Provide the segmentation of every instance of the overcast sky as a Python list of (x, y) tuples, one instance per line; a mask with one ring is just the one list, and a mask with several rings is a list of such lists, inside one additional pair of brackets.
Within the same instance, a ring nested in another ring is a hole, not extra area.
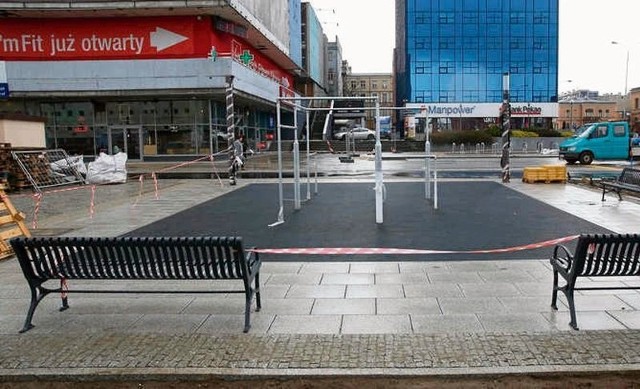
[[(559, 92), (575, 89), (597, 90), (601, 93), (623, 93), (625, 86), (626, 57), (629, 52), (628, 89), (640, 86), (640, 0), (560, 0)], [(380, 72), (392, 72), (392, 51), (395, 45), (395, 0), (309, 0), (316, 11), (330, 42), (338, 35), (343, 51), (343, 58), (349, 61), (353, 71), (357, 73)], [(613, 45), (611, 41), (618, 41), (620, 45)]]

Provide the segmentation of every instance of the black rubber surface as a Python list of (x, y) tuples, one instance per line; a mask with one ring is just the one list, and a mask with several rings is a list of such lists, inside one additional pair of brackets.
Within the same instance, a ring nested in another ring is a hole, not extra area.
[[(342, 183), (320, 184), (318, 193), (298, 211), (294, 211), (292, 201), (285, 201), (285, 223), (274, 227), (267, 226), (277, 220), (278, 202), (278, 184), (253, 184), (128, 233), (131, 236), (167, 236), (238, 235), (244, 237), (245, 247), (255, 246), (259, 248), (328, 247), (367, 247), (465, 251), (514, 247), (582, 233), (610, 233), (610, 231), (536, 200), (496, 182), (467, 181), (439, 183), (439, 209), (433, 210), (433, 203), (424, 199), (424, 183), (385, 183), (387, 196), (384, 205), (384, 224), (376, 224), (374, 183)], [(548, 258), (552, 250), (550, 246), (538, 249), (492, 254), (471, 254), (467, 253), (414, 255), (263, 255), (263, 260), (296, 261), (322, 261), (439, 260), (532, 259)], [(284, 185), (284, 198), (293, 198), (292, 184)], [(302, 185), (302, 197), (306, 199), (306, 185)], [(572, 241), (566, 246), (573, 248)]]

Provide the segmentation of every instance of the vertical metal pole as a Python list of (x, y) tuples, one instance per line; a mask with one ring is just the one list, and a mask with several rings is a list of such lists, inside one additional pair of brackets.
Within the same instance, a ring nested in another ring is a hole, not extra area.
[[(217, 137), (213, 130), (213, 114), (212, 103), (211, 99), (208, 99), (208, 104), (209, 126), (209, 155), (212, 155), (218, 151), (217, 148)], [(214, 141), (216, 146), (214, 151)]]
[(316, 152), (313, 157), (314, 163), (314, 171), (315, 179), (314, 194), (318, 195), (318, 160), (317, 162), (318, 155)]
[(375, 154), (375, 193), (376, 215), (376, 224), (383, 224), (383, 202), (384, 188), (382, 170), (382, 150), (380, 136), (380, 106), (377, 97), (375, 101), (376, 123), (376, 131)]
[(434, 209), (438, 210), (438, 188), (437, 167), (437, 159), (435, 156), (433, 161), (434, 163), (433, 175), (434, 177)]
[(510, 118), (511, 114), (509, 88), (509, 72), (503, 74), (503, 103), (501, 108), (502, 126), (502, 140), (503, 144), (501, 160), (502, 174), (502, 182), (506, 183), (510, 182), (510, 137), (511, 133), (510, 128)]
[(298, 114), (298, 103), (296, 100), (293, 113), (294, 114), (293, 125), (294, 129), (293, 152), (293, 159), (294, 181), (294, 209), (297, 210), (301, 209), (300, 188), (300, 158), (299, 151), (298, 128), (298, 122), (297, 118)]
[(234, 162), (234, 148), (232, 142), (234, 141), (235, 133), (234, 105), (233, 90), (233, 84), (234, 76), (230, 75), (225, 77), (226, 85), (225, 91), (226, 105), (226, 113), (227, 135), (229, 148), (228, 149), (229, 169), (228, 167), (229, 175), (229, 181), (231, 184), (235, 184), (235, 170), (233, 166)]
[(425, 198), (429, 200), (431, 197), (431, 150), (430, 139), (429, 126), (427, 122), (425, 130), (426, 134), (425, 149)]
[[(628, 89), (628, 80), (629, 60), (629, 50), (627, 47), (626, 59), (625, 78), (625, 89), (624, 87), (625, 93), (624, 91), (625, 98), (627, 97)], [(625, 105), (625, 112), (626, 110), (626, 103)]]
[(282, 163), (281, 131), (281, 100), (278, 98), (276, 108), (276, 114), (277, 142), (278, 164), (278, 181), (279, 203), (279, 209), (276, 222), (269, 226), (272, 226), (284, 223), (284, 209), (283, 186), (283, 178), (282, 172), (283, 168)]
[(311, 162), (310, 149), (310, 140), (309, 142), (310, 130), (309, 128), (310, 124), (310, 113), (307, 108), (306, 113), (306, 133), (305, 138), (306, 142), (307, 162), (306, 168), (307, 178), (307, 195), (306, 199), (309, 200), (311, 199), (311, 195), (310, 188), (311, 184), (310, 175), (310, 166)]

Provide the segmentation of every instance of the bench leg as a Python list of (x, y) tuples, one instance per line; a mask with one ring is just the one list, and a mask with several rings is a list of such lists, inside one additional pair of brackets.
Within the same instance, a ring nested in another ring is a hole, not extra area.
[(244, 327), (243, 332), (246, 333), (249, 331), (250, 327), (250, 313), (252, 294), (251, 290), (250, 289), (246, 291), (245, 296), (245, 323)]
[(565, 292), (569, 306), (571, 320), (569, 324), (574, 330), (578, 330), (577, 324), (577, 320), (576, 316), (574, 298), (574, 293), (573, 289), (567, 289)]
[(555, 269), (553, 272), (553, 287), (552, 296), (551, 307), (555, 310), (557, 310), (557, 302), (558, 282), (558, 273)]
[(68, 301), (68, 285), (65, 278), (60, 280), (61, 300), (61, 306), (58, 311), (64, 311), (68, 309), (69, 308)]
[(258, 272), (255, 277), (255, 284), (256, 304), (256, 312), (260, 311), (261, 307), (260, 289), (259, 280), (259, 272)]
[(606, 201), (605, 199), (605, 195), (606, 191), (604, 187), (603, 186), (602, 196), (602, 200), (601, 200), (602, 202)]
[(32, 320), (35, 310), (39, 303), (49, 292), (44, 291), (40, 288), (35, 286), (30, 286), (31, 292), (31, 299), (27, 314), (23, 327), (18, 333), (23, 333), (29, 330), (35, 326), (32, 324)]

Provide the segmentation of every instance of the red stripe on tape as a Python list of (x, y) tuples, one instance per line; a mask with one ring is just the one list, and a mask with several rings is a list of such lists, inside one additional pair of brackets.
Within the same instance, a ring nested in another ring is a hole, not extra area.
[(457, 251), (458, 250), (437, 250), (415, 249), (387, 248), (358, 248), (346, 247), (324, 248), (263, 248), (249, 250), (254, 252), (268, 254), (280, 254), (289, 255), (293, 254), (304, 255), (356, 255), (379, 254), (391, 255), (396, 254), (402, 255), (423, 254), (457, 254), (461, 253), (474, 254), (507, 253), (534, 249), (551, 246), (576, 239), (580, 235), (573, 235), (560, 238), (525, 245), (494, 249)]

